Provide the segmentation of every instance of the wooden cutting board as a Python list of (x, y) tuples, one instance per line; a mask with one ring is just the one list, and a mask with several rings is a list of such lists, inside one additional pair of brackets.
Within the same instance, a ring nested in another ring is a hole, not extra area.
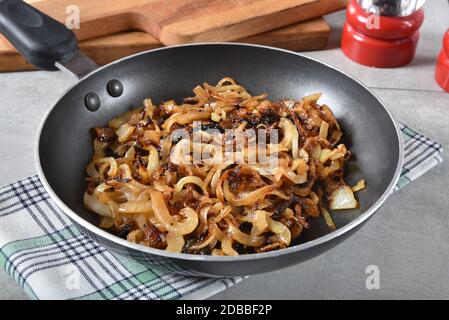
[[(80, 30), (75, 30), (80, 40), (89, 39), (80, 42), (80, 49), (100, 65), (108, 63), (131, 54), (163, 46), (156, 38), (145, 32), (145, 25), (140, 25), (143, 32), (133, 31), (108, 35), (115, 31), (136, 29), (140, 26), (129, 22), (123, 23), (127, 19), (134, 21), (128, 14), (116, 14), (120, 10), (125, 10), (122, 1), (110, 1), (104, 7), (105, 1), (101, 0), (92, 0), (88, 1), (82, 0), (71, 1), (59, 0), (26, 0), (34, 6), (52, 16), (65, 23), (68, 16), (66, 9), (68, 4), (77, 6), (80, 10), (81, 26)], [(308, 21), (294, 24), (290, 26), (247, 37), (236, 41), (268, 45), (297, 51), (310, 50), (317, 50), (325, 48), (329, 37), (330, 29), (322, 17)], [(32, 70), (35, 68), (28, 64), (6, 39), (0, 35), (0, 72)], [(347, 0), (314, 0), (308, 4), (309, 8), (301, 8), (307, 11), (311, 8), (317, 14), (332, 12), (342, 9), (346, 6)], [(233, 10), (251, 7), (258, 3), (267, 3), (266, 1), (232, 0), (209, 0), (207, 5), (221, 6), (225, 3), (234, 5)], [(126, 1), (136, 4), (144, 5), (155, 1), (141, 0), (139, 1)], [(302, 13), (294, 17), (297, 20), (305, 19), (309, 14)], [(196, 1), (176, 0), (178, 7), (180, 3), (188, 3)], [(172, 0), (165, 0), (166, 6), (171, 6)], [(189, 7), (202, 11), (198, 7)], [(102, 37), (90, 38), (101, 35), (106, 35)], [(105, 12), (103, 7), (110, 8)], [(278, 3), (286, 0), (277, 0)], [(189, 18), (195, 15), (190, 13)]]
[[(296, 51), (317, 50), (324, 49), (327, 45), (330, 29), (323, 18), (317, 18), (317, 19), (295, 24), (294, 25), (271, 31), (239, 40), (241, 42), (268, 45)], [(103, 65), (129, 55), (139, 52), (164, 46), (157, 39), (143, 32), (127, 32), (118, 34), (89, 40), (80, 41), (80, 49), (99, 65)], [(35, 68), (26, 61), (4, 38), (0, 37), (0, 72), (8, 72), (17, 71), (34, 70)]]
[(35, 7), (60, 21), (65, 23), (69, 15), (67, 11), (75, 5), (79, 8), (80, 16), (80, 28), (75, 31), (79, 40), (90, 39), (125, 31), (136, 30), (148, 33), (166, 45), (204, 41), (232, 41), (321, 16), (345, 7), (347, 0), (125, 0), (48, 0), (32, 3)]

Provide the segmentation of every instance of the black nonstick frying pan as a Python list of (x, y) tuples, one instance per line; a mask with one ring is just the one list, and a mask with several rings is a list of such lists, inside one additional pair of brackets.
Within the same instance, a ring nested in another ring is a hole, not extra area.
[[(400, 132), (390, 114), (379, 100), (362, 84), (334, 68), (296, 53), (263, 46), (229, 43), (183, 45), (144, 52), (118, 61), (100, 68), (78, 51), (75, 35), (61, 24), (20, 1), (0, 0), (0, 30), (30, 62), (43, 69), (50, 70), (62, 69), (82, 79), (64, 94), (50, 109), (40, 127), (36, 149), (36, 167), (44, 187), (59, 207), (81, 230), (113, 252), (135, 259), (147, 265), (180, 273), (207, 276), (229, 276), (255, 274), (284, 268), (309, 259), (337, 245), (362, 226), (384, 202), (393, 189), (400, 174), (402, 158)], [(214, 83), (226, 76), (231, 76), (254, 93), (268, 92), (272, 100), (284, 98), (298, 99), (310, 93), (323, 92), (322, 102), (330, 105), (345, 131), (345, 142), (356, 155), (356, 160), (349, 163), (347, 181), (352, 184), (362, 177), (367, 181), (367, 189), (358, 193), (360, 208), (334, 214), (338, 230), (331, 232), (320, 219), (312, 220), (312, 227), (303, 233), (295, 246), (276, 251), (232, 257), (219, 257), (171, 253), (130, 243), (97, 227), (97, 216), (84, 209), (82, 198), (85, 187), (85, 168), (92, 154), (90, 128), (108, 123), (111, 118), (142, 104), (143, 99), (151, 97), (154, 102), (189, 96), (193, 87), (204, 82)]]

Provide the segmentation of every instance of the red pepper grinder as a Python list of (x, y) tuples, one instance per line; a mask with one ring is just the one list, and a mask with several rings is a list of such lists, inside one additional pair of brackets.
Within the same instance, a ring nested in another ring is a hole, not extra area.
[(442, 49), (438, 59), (436, 71), (436, 76), (435, 76), (438, 83), (445, 91), (449, 92), (449, 29), (445, 34), (443, 41), (443, 49)]
[(419, 36), (419, 31), (424, 19), (424, 12), (422, 8), (425, 0), (350, 0), (347, 9), (347, 20), (344, 27), (342, 38), (341, 47), (346, 56), (359, 63), (367, 66), (383, 68), (390, 68), (399, 67), (407, 64), (413, 60), (415, 54)]

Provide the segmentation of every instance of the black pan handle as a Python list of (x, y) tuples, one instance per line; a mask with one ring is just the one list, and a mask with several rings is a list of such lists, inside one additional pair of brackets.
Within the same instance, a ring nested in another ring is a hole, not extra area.
[(32, 64), (41, 69), (52, 71), (58, 69), (55, 65), (56, 62), (67, 61), (78, 51), (78, 44), (74, 32), (68, 29), (61, 23), (34, 8), (21, 0), (0, 0), (0, 31), (25, 58)]

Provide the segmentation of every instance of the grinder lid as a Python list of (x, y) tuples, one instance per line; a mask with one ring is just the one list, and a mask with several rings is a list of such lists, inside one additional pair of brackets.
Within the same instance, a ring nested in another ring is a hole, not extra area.
[(421, 8), (424, 4), (426, 0), (357, 0), (357, 1), (361, 8), (367, 12), (383, 16), (401, 17), (408, 16), (412, 14)]

